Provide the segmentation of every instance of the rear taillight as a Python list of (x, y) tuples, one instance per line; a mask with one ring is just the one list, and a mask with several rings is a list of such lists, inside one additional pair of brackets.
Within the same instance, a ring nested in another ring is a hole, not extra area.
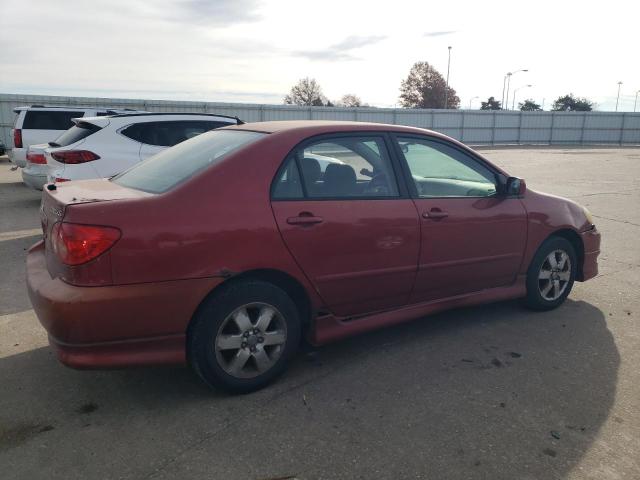
[(54, 179), (54, 183), (58, 183), (70, 181), (70, 179), (55, 177)]
[(26, 160), (31, 163), (36, 164), (47, 164), (46, 159), (44, 154), (27, 153)]
[(51, 155), (53, 158), (59, 162), (67, 164), (77, 164), (84, 163), (96, 160), (100, 158), (98, 155), (90, 151), (82, 150), (71, 150), (69, 151), (52, 152)]
[(120, 229), (112, 227), (76, 224), (63, 222), (58, 222), (53, 227), (51, 235), (52, 248), (63, 263), (67, 265), (79, 265), (91, 261), (108, 250), (117, 242), (121, 235)]
[(21, 129), (14, 129), (14, 139), (13, 137), (14, 143), (14, 147), (17, 148), (22, 148), (23, 146)]

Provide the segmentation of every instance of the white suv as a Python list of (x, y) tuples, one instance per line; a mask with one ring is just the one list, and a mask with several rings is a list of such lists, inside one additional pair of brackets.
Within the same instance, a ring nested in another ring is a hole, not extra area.
[(119, 113), (133, 112), (135, 110), (125, 109), (113, 109), (105, 107), (63, 107), (36, 105), (14, 108), (16, 115), (12, 132), (14, 146), (8, 152), (10, 160), (16, 165), (22, 168), (26, 167), (26, 154), (30, 145), (46, 143), (55, 139), (64, 131), (73, 126), (72, 118), (101, 116)]
[(215, 128), (243, 123), (239, 118), (212, 114), (144, 113), (129, 113), (102, 117), (73, 119), (75, 125), (49, 144), (49, 148), (44, 149), (45, 160), (48, 166), (48, 182), (53, 182), (110, 177), (127, 169), (144, 159), (178, 143)]

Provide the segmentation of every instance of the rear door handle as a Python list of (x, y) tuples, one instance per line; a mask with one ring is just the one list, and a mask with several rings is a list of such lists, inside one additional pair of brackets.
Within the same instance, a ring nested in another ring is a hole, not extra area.
[(287, 218), (287, 223), (291, 225), (310, 225), (317, 224), (323, 222), (323, 218), (321, 217), (314, 216), (310, 214), (305, 215), (301, 213), (299, 216)]
[(426, 219), (432, 219), (436, 220), (448, 217), (448, 213), (439, 209), (434, 208), (427, 212), (428, 211), (426, 211), (422, 213), (422, 217)]

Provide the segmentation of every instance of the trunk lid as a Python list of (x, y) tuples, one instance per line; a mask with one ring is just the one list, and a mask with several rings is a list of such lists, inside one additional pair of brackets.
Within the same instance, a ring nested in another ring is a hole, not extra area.
[[(51, 235), (52, 229), (55, 224), (64, 221), (73, 222), (73, 215), (69, 213), (73, 209), (73, 205), (100, 202), (108, 202), (132, 200), (155, 196), (152, 194), (120, 186), (106, 179), (76, 181), (46, 186), (43, 191), (40, 212), (48, 271), (52, 277), (68, 277), (66, 270), (70, 268), (79, 268), (77, 267), (69, 267), (63, 264), (53, 250)], [(100, 225), (100, 220), (96, 219), (95, 223)]]

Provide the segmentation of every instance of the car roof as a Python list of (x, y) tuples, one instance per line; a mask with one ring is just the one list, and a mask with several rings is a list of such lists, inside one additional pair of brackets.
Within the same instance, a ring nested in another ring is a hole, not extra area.
[(234, 120), (239, 124), (245, 123), (236, 116), (231, 116), (213, 113), (202, 113), (180, 112), (149, 112), (139, 113), (133, 112), (131, 113), (121, 113), (109, 116), (113, 118), (131, 117), (152, 116), (175, 115), (203, 116), (208, 117), (216, 117), (225, 118), (229, 119)]
[(20, 111), (36, 110), (40, 111), (45, 110), (67, 110), (71, 111), (82, 110), (90, 110), (118, 112), (140, 112), (142, 111), (128, 108), (119, 108), (100, 106), (83, 106), (79, 105), (55, 106), (44, 105), (36, 104), (38, 105), (25, 106), (21, 106), (13, 108), (13, 111), (17, 113)]
[(365, 122), (349, 121), (298, 120), (292, 121), (274, 121), (247, 123), (241, 125), (224, 127), (225, 129), (246, 130), (267, 133), (273, 133), (297, 131), (310, 135), (316, 135), (326, 133), (346, 132), (355, 131), (390, 131), (402, 133), (406, 133), (427, 134), (443, 138), (448, 138), (446, 136), (434, 131), (413, 127), (398, 125)]

